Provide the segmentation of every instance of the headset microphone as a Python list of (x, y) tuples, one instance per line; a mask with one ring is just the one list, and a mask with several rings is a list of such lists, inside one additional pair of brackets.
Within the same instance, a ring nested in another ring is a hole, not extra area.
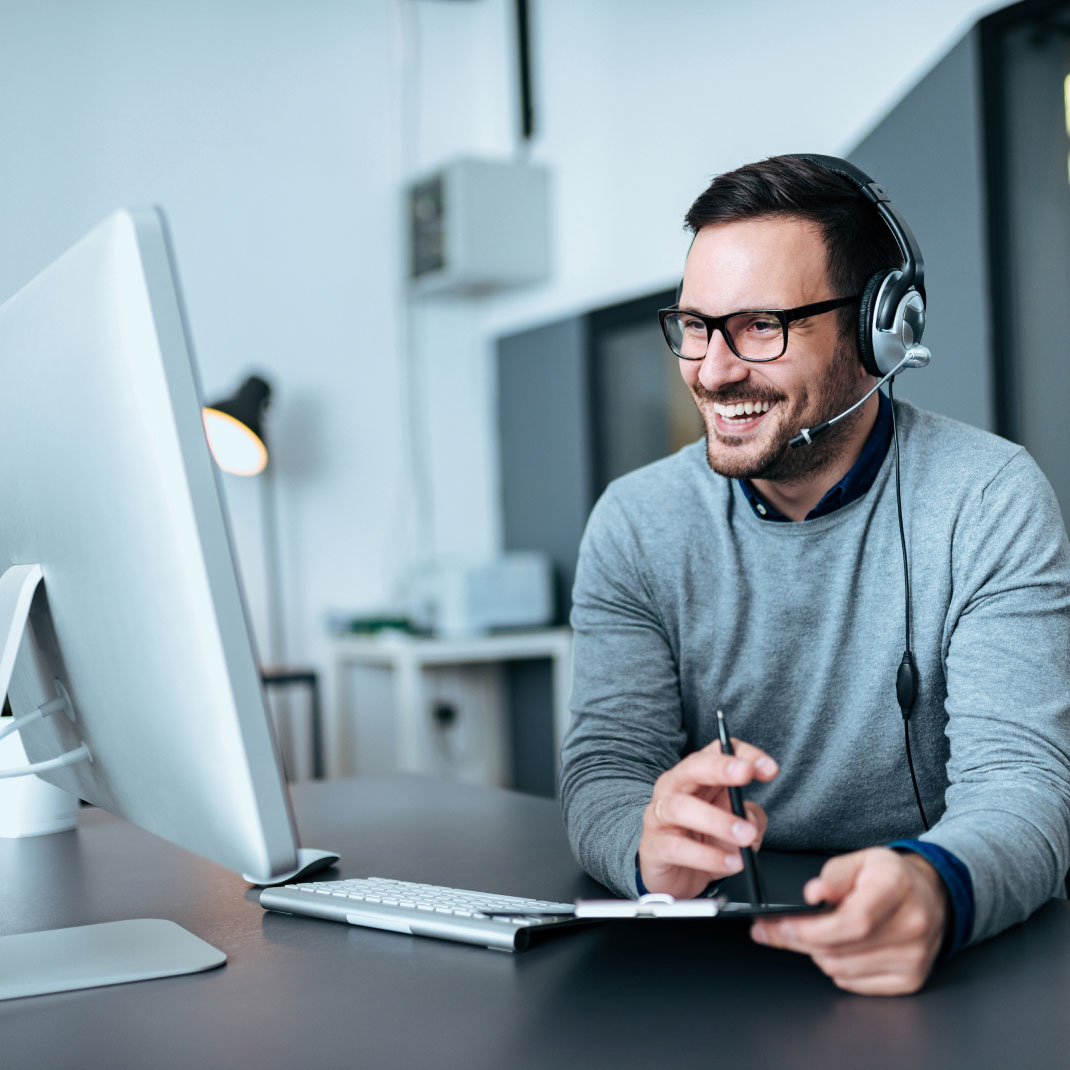
[(812, 444), (813, 440), (833, 425), (852, 413), (868, 400), (880, 387), (891, 380), (899, 372), (907, 368), (921, 368), (927, 366), (931, 359), (931, 352), (925, 347), (918, 344), (909, 348), (899, 362), (856, 402), (847, 409), (830, 419), (810, 428), (804, 428), (789, 440), (789, 445), (793, 448)]

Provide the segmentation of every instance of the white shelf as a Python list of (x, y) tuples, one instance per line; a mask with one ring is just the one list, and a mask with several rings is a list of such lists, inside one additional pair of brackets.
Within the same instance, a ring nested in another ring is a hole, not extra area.
[[(551, 662), (553, 706), (552, 710), (555, 766), (568, 720), (568, 701), (571, 684), (572, 632), (567, 627), (529, 631), (506, 632), (470, 637), (418, 637), (399, 632), (384, 632), (374, 636), (340, 636), (331, 641), (331, 658), (335, 675), (333, 708), (327, 728), (330, 771), (347, 773), (355, 770), (337, 768), (337, 756), (345, 753), (345, 740), (351, 735), (359, 701), (348, 678), (356, 667), (379, 667), (389, 670), (395, 753), (394, 769), (412, 772), (433, 772), (429, 761), (427, 684), (428, 670), (500, 665), (510, 661), (545, 659)], [(501, 736), (506, 732), (501, 697), (499, 693), (488, 703), (497, 708), (488, 715), (487, 734)]]

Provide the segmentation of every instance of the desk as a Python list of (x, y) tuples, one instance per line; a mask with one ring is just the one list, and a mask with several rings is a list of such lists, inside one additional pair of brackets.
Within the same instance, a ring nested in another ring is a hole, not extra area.
[[(462, 945), (265, 913), (240, 879), (101, 812), (90, 811), (78, 831), (34, 840), (0, 841), (0, 932), (10, 932), (144, 915), (172, 918), (228, 953), (228, 965), (204, 974), (0, 1003), (0, 1063), (11, 1070), (33, 1067), (128, 1068), (250, 1067), (257, 1069), (336, 1067), (519, 1070), (589, 1066), (653, 1070), (666, 1066), (784, 1068), (1066, 1068), (1070, 1051), (1070, 904), (1050, 902), (1030, 922), (956, 958), (915, 998), (878, 999), (841, 994), (804, 958), (750, 944), (744, 923), (628, 922), (560, 932), (516, 956)], [(502, 791), (400, 776), (295, 784), (293, 796), (306, 841), (343, 852), (339, 876), (380, 875), (565, 900), (596, 890), (571, 859), (554, 802)], [(797, 878), (815, 862), (802, 856), (785, 860), (779, 879)]]

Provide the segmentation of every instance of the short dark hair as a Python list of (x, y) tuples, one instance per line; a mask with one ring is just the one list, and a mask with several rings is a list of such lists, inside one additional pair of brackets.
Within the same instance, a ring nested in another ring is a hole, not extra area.
[[(705, 191), (694, 201), (685, 218), (685, 228), (696, 234), (707, 225), (773, 217), (792, 217), (810, 221), (820, 230), (825, 248), (831, 298), (860, 294), (873, 275), (903, 266), (903, 256), (894, 236), (877, 211), (851, 180), (798, 157), (785, 154), (747, 165), (715, 177)], [(845, 335), (856, 331), (857, 307), (848, 307), (839, 311), (841, 332)]]

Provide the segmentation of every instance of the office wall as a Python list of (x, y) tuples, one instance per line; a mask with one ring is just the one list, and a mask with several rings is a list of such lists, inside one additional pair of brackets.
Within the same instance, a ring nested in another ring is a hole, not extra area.
[[(504, 156), (517, 150), (511, 1), (447, 3), (430, 0), (82, 0), (0, 3), (0, 294), (3, 298), (119, 204), (162, 203), (170, 217), (206, 393), (226, 393), (251, 367), (264, 371), (277, 385), (271, 428), (276, 465), (290, 659), (324, 664), (322, 616), (328, 608), (370, 609), (389, 602), (408, 563), (419, 556), (491, 553), (500, 545), (492, 342), (502, 334), (666, 286), (678, 275), (686, 246), (679, 220), (710, 174), (758, 156), (793, 149), (840, 152), (858, 141), (979, 15), (999, 5), (971, 0), (900, 0), (891, 34), (887, 9), (840, 0), (759, 0), (745, 5), (705, 0), (536, 0), (531, 6), (537, 134), (528, 152), (552, 169), (554, 277), (543, 287), (485, 300), (406, 307), (401, 295), (400, 180), (459, 153)], [(263, 642), (265, 595), (257, 483), (227, 479), (226, 490), (257, 631)]]
[(1070, 430), (1063, 414), (1070, 387), (1065, 322), (1066, 283), (1070, 275), (1070, 190), (1068, 186), (1067, 117), (1062, 91), (1067, 69), (1066, 31), (1061, 27), (1044, 32), (1034, 23), (1008, 29), (999, 47), (1003, 66), (1003, 119), (1000, 135), (1005, 170), (1000, 206), (1005, 213), (1006, 255), (1002, 278), (1007, 286), (1007, 321), (1010, 326), (1006, 356), (1013, 387), (1009, 394), (1009, 432), (1029, 450), (1053, 485), (1065, 519), (1070, 522)]
[(982, 102), (980, 32), (976, 29), (965, 36), (851, 152), (852, 160), (884, 184), (918, 238), (925, 261), (928, 320), (923, 340), (934, 356), (928, 368), (896, 377), (896, 396), (989, 430), (995, 430), (994, 371), (991, 355), (985, 185), (983, 171)]
[[(316, 656), (313, 643), (326, 607), (380, 601), (383, 581), (401, 567), (406, 487), (401, 391), (405, 367), (397, 358), (398, 250), (395, 204), (399, 167), (395, 26), (389, 3), (328, 0), (194, 0), (149, 4), (134, 0), (0, 2), (0, 300), (7, 296), (107, 213), (122, 205), (161, 204), (170, 217), (204, 388), (209, 397), (227, 394), (252, 367), (262, 370), (277, 388), (269, 430), (276, 475), (291, 653), (301, 660)], [(226, 477), (226, 490), (261, 646), (267, 645), (258, 481)]]

